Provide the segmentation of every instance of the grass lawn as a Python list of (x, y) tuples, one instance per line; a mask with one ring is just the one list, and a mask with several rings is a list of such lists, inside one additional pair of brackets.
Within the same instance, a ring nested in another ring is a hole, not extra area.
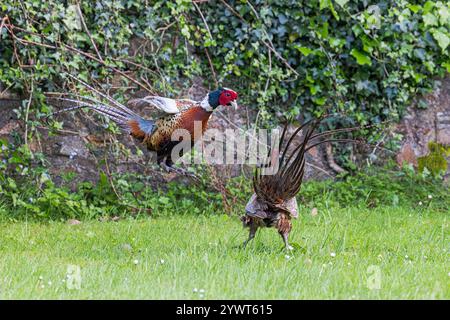
[[(314, 299), (319, 298), (356, 299), (403, 298), (450, 299), (449, 226), (449, 213), (427, 211), (415, 211), (387, 207), (374, 209), (336, 209), (322, 210), (314, 217), (304, 212), (294, 224), (291, 241), (297, 247), (288, 257), (282, 249), (282, 241), (274, 229), (260, 230), (254, 241), (244, 250), (238, 246), (247, 238), (247, 230), (243, 230), (238, 219), (225, 216), (194, 216), (190, 214), (171, 217), (162, 217), (114, 222), (84, 221), (78, 226), (59, 222), (0, 222), (0, 299), (93, 299), (137, 299)], [(81, 289), (69, 289), (66, 280), (69, 265), (80, 266)]]

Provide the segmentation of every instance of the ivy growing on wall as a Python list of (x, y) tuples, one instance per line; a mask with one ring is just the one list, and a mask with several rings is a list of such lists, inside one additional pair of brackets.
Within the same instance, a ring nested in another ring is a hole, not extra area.
[[(298, 116), (307, 117), (326, 108), (346, 113), (345, 117), (327, 123), (329, 127), (355, 124), (375, 124), (388, 120), (399, 120), (412, 99), (430, 91), (437, 84), (436, 79), (450, 73), (450, 5), (449, 1), (392, 0), (130, 0), (2, 0), (0, 4), (0, 99), (11, 92), (21, 96), (22, 104), (15, 112), (24, 125), (24, 132), (15, 132), (7, 139), (0, 140), (0, 212), (3, 205), (40, 216), (58, 213), (62, 216), (73, 217), (111, 212), (115, 215), (135, 204), (134, 190), (124, 180), (116, 186), (124, 189), (125, 201), (118, 210), (116, 189), (111, 190), (103, 173), (97, 187), (82, 183), (78, 194), (56, 187), (48, 174), (45, 156), (28, 148), (27, 142), (40, 138), (37, 128), (52, 109), (45, 98), (55, 92), (82, 91), (86, 89), (66, 74), (71, 74), (125, 102), (134, 91), (141, 90), (170, 97), (179, 97), (200, 78), (209, 89), (222, 85), (234, 88), (239, 92), (240, 104), (259, 114), (258, 118), (267, 124), (274, 124), (283, 116)], [(440, 171), (444, 150), (434, 148), (430, 155), (420, 159), (419, 167)], [(141, 187), (150, 193), (139, 205), (168, 208), (169, 197), (151, 196), (151, 189)], [(210, 193), (185, 191), (200, 196), (205, 204), (214, 205)], [(425, 192), (420, 183), (408, 181), (408, 186)], [(386, 177), (372, 180), (375, 184), (385, 186)], [(352, 192), (345, 201), (353, 201), (358, 193)], [(398, 190), (405, 190), (404, 184), (393, 184)], [(61, 179), (71, 181), (71, 175), (66, 174)], [(52, 126), (61, 128), (62, 123), (54, 122)], [(375, 138), (374, 129), (367, 132)], [(409, 191), (408, 196), (419, 194)], [(117, 130), (111, 125), (108, 130)]]
[(398, 1), (344, 0), (239, 0), (194, 1), (186, 0), (165, 1), (117, 0), (75, 1), (4, 0), (0, 6), (0, 81), (3, 87), (27, 97), (31, 91), (34, 105), (28, 118), (31, 129), (35, 120), (49, 112), (50, 108), (45, 104), (44, 92), (66, 91), (74, 86), (71, 79), (63, 76), (65, 71), (74, 74), (85, 81), (109, 91), (119, 99), (124, 99), (124, 93), (141, 89), (167, 96), (179, 96), (181, 90), (190, 86), (195, 77), (202, 77), (206, 86), (228, 85), (240, 91), (241, 103), (258, 112), (264, 121), (276, 121), (280, 115), (307, 116), (326, 107), (347, 112), (351, 121), (362, 124), (378, 123), (386, 119), (398, 120), (412, 99), (432, 89), (435, 77), (443, 77), (450, 69), (450, 5), (448, 1), (402, 0)]

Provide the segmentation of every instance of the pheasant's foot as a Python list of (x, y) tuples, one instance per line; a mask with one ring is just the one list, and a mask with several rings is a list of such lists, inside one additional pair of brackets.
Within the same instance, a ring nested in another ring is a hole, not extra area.
[(161, 166), (166, 172), (171, 173), (176, 173), (180, 175), (187, 176), (199, 181), (201, 179), (194, 174), (189, 172), (184, 169), (180, 168), (176, 168), (172, 166), (170, 166), (163, 162), (163, 163), (160, 164)]

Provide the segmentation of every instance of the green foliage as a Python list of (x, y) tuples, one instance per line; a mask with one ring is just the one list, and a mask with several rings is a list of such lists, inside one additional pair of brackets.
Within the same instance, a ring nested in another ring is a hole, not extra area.
[(310, 206), (342, 206), (346, 207), (355, 206), (359, 206), (367, 208), (383, 206), (398, 206), (409, 207), (417, 209), (426, 208), (431, 206), (437, 210), (447, 211), (450, 206), (450, 196), (448, 186), (442, 184), (441, 180), (425, 173), (417, 174), (412, 167), (406, 166), (400, 171), (396, 169), (393, 167), (370, 169), (366, 172), (361, 171), (353, 176), (348, 176), (341, 180), (335, 181), (310, 182), (305, 184), (300, 193), (300, 197), (304, 203)]
[[(200, 3), (195, 5), (190, 1), (179, 0), (175, 1), (101, 0), (81, 3), (82, 17), (75, 4), (64, 4), (59, 1), (25, 1), (7, 0), (0, 8), (12, 23), (25, 30), (15, 29), (14, 33), (19, 38), (58, 47), (54, 49), (35, 45), (26, 46), (16, 41), (13, 47), (10, 33), (3, 27), (1, 35), (0, 81), (18, 91), (29, 90), (32, 79), (37, 89), (36, 94), (42, 91), (63, 90), (70, 81), (62, 76), (66, 70), (86, 80), (97, 79), (106, 85), (112, 78), (111, 68), (136, 72), (138, 78), (146, 79), (154, 91), (167, 95), (176, 95), (182, 87), (190, 87), (192, 77), (201, 76), (211, 85), (216, 80), (240, 91), (241, 103), (261, 112), (262, 120), (274, 121), (272, 115), (278, 112), (288, 115), (309, 115), (327, 107), (348, 113), (353, 121), (360, 123), (374, 123), (387, 119), (399, 119), (412, 97), (432, 89), (434, 76), (443, 76), (450, 64), (449, 46), (450, 32), (450, 3), (439, 1), (341, 1), (324, 0), (302, 1), (237, 1)], [(100, 54), (103, 61), (69, 50), (68, 46), (84, 51), (95, 58)], [(122, 78), (123, 85), (133, 85), (128, 79)], [(92, 41), (96, 44), (99, 53), (93, 48)], [(83, 20), (89, 31), (89, 35), (82, 24)], [(33, 68), (21, 68), (27, 63)]]
[[(212, 215), (222, 215), (226, 213), (234, 215), (242, 215), (245, 211), (245, 205), (253, 191), (251, 183), (246, 177), (238, 177), (230, 180), (223, 187), (225, 193), (216, 191), (201, 183), (187, 187), (183, 184), (172, 182), (163, 189), (153, 189), (152, 184), (152, 177), (144, 177), (133, 174), (108, 176), (102, 172), (99, 180), (95, 185), (89, 182), (78, 183), (76, 191), (64, 186), (58, 187), (52, 182), (45, 168), (27, 156), (28, 152), (26, 148), (14, 149), (13, 145), (0, 140), (0, 159), (4, 159), (0, 164), (0, 212), (8, 212), (7, 219), (52, 220), (65, 220), (69, 218), (81, 219), (120, 216), (133, 216)], [(431, 207), (435, 210), (448, 210), (450, 206), (450, 197), (448, 191), (448, 186), (444, 186), (441, 181), (426, 173), (416, 174), (412, 168), (406, 166), (402, 171), (386, 169), (366, 172), (362, 171), (353, 176), (349, 175), (334, 181), (306, 181), (299, 194), (300, 209), (316, 207), (358, 207), (367, 208), (387, 206), (417, 207), (421, 203), (423, 208)], [(67, 182), (76, 177), (72, 174), (62, 177)]]
[[(36, 128), (52, 108), (46, 102), (44, 92), (84, 91), (81, 86), (65, 75), (65, 71), (107, 91), (119, 100), (126, 100), (130, 86), (132, 91), (144, 88), (166, 96), (178, 96), (181, 90), (190, 87), (195, 76), (203, 77), (206, 85), (215, 86), (215, 82), (235, 88), (240, 94), (241, 104), (260, 113), (259, 119), (267, 123), (277, 122), (281, 115), (310, 117), (326, 108), (347, 113), (345, 117), (325, 123), (332, 128), (342, 125), (378, 123), (386, 119), (399, 119), (412, 98), (433, 89), (435, 76), (445, 76), (450, 69), (449, 39), (450, 35), (449, 3), (440, 1), (376, 1), (364, 0), (260, 1), (223, 1), (194, 3), (187, 0), (166, 1), (110, 0), (80, 1), (82, 15), (75, 2), (5, 0), (0, 6), (0, 17), (9, 16), (0, 32), (0, 84), (32, 99), (32, 108), (28, 110), (28, 99), (16, 111), (19, 119), (28, 125), (28, 139), (39, 135)], [(201, 189), (186, 190), (179, 186), (171, 186), (165, 191), (153, 191), (147, 183), (128, 177), (103, 177), (98, 185), (81, 184), (76, 192), (57, 187), (50, 181), (43, 155), (32, 153), (24, 143), (24, 137), (15, 133), (10, 141), (1, 143), (0, 184), (1, 206), (38, 216), (63, 218), (88, 215), (138, 213), (201, 212), (206, 207), (208, 212), (220, 211), (223, 206), (219, 194)], [(380, 187), (389, 176), (369, 178), (371, 189), (361, 182), (364, 176), (333, 184), (324, 182), (322, 191), (332, 195), (337, 203), (345, 205), (363, 195), (366, 205), (382, 205), (389, 194), (407, 202), (414, 195), (402, 194), (402, 188), (418, 187), (399, 178), (393, 180), (392, 189)], [(238, 182), (238, 187), (228, 186), (233, 199), (244, 198), (251, 192), (240, 192), (243, 184)], [(307, 183), (305, 187), (305, 200), (312, 199), (319, 185)], [(335, 192), (348, 187), (351, 192)], [(54, 128), (61, 127), (61, 122), (54, 122)], [(366, 135), (375, 135), (374, 131), (368, 130)], [(118, 76), (123, 71), (130, 77)], [(115, 181), (115, 191), (112, 187), (111, 179)]]
[(429, 149), (429, 154), (425, 156), (418, 158), (418, 168), (420, 172), (424, 172), (425, 170), (429, 170), (432, 174), (437, 175), (441, 174), (446, 172), (448, 165), (446, 157), (450, 156), (450, 147), (446, 147), (437, 143), (430, 141), (428, 145)]

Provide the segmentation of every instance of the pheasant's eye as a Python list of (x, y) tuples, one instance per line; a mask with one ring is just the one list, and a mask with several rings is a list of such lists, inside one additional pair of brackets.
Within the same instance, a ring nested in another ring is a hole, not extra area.
[(226, 96), (229, 97), (230, 97), (230, 93), (226, 93)]

